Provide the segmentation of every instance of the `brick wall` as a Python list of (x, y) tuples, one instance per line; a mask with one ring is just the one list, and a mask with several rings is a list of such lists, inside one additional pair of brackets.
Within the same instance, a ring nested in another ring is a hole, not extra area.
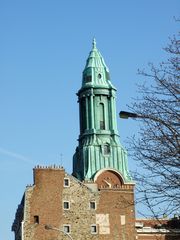
[(110, 236), (107, 235), (106, 238), (104, 238), (101, 235), (99, 239), (116, 239), (133, 240), (135, 239), (135, 233), (134, 224), (135, 220), (134, 209), (134, 202), (133, 189), (127, 191), (120, 189), (118, 190), (101, 190), (100, 193), (100, 198), (99, 205), (97, 211), (97, 213), (108, 213), (109, 215), (110, 229)]
[[(62, 230), (64, 224), (71, 226), (71, 235), (73, 239), (84, 240), (84, 239), (89, 240), (99, 239), (105, 240), (116, 239), (133, 240), (135, 239), (134, 222), (134, 213), (133, 188), (124, 188), (116, 190), (110, 189), (104, 189), (95, 191), (96, 187), (90, 189), (90, 188), (70, 175), (66, 174), (64, 170), (60, 168), (34, 168), (34, 185), (26, 189), (25, 199), (24, 240), (34, 240), (59, 239), (63, 238), (63, 233), (51, 230), (45, 230), (44, 225), (49, 224)], [(97, 233), (91, 234), (91, 225), (97, 226)], [(62, 208), (64, 201), (69, 203), (70, 208), (66, 210)], [(68, 178), (70, 183), (69, 187), (64, 187), (64, 178)], [(95, 202), (95, 209), (90, 209), (90, 202)]]
[[(24, 234), (24, 240), (41, 240), (57, 238), (58, 232), (54, 231), (48, 231), (44, 229), (45, 224), (50, 224), (50, 223), (54, 226), (59, 226), (62, 222), (62, 204), (59, 202), (62, 197), (62, 188), (64, 176), (64, 170), (60, 168), (34, 168), (34, 186), (27, 189), (26, 193), (25, 204), (25, 211)], [(38, 219), (39, 223), (36, 223)]]

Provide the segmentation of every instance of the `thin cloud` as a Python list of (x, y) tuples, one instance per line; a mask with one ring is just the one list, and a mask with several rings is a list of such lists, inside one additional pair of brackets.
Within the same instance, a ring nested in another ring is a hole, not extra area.
[(2, 154), (16, 159), (30, 164), (34, 164), (36, 163), (32, 160), (18, 153), (13, 152), (2, 148), (0, 148), (0, 154)]

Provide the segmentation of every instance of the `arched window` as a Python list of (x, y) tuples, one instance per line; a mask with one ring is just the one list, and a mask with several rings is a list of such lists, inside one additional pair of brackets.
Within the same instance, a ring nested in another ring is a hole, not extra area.
[(86, 100), (84, 97), (81, 101), (81, 117), (80, 115), (81, 119), (81, 128), (82, 134), (87, 128), (87, 124), (86, 109)]
[(109, 155), (110, 153), (110, 145), (109, 144), (105, 144), (103, 148), (104, 155)]

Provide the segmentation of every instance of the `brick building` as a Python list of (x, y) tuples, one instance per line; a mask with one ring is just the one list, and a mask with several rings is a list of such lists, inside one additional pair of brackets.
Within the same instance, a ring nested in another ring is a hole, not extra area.
[(126, 151), (120, 143), (117, 127), (116, 116), (116, 105), (115, 101), (116, 89), (111, 83), (108, 69), (103, 58), (97, 48), (94, 40), (92, 49), (88, 57), (85, 68), (83, 72), (82, 85), (78, 93), (78, 98), (80, 113), (80, 133), (78, 141), (79, 142), (73, 157), (73, 172), (70, 176), (62, 167), (52, 166), (46, 167), (38, 166), (33, 169), (34, 181), (33, 185), (27, 187), (21, 202), (18, 207), (12, 229), (15, 234), (15, 240), (51, 240), (55, 239), (98, 240), (116, 240), (120, 239), (125, 240), (151, 240), (159, 239), (166, 240), (169, 235), (173, 237), (177, 235), (177, 231), (172, 233), (163, 226), (163, 228), (155, 228), (155, 224), (150, 226), (144, 221), (136, 221), (135, 217), (134, 194), (134, 184), (128, 170), (127, 155)]
[(137, 219), (135, 223), (138, 240), (179, 240), (180, 238), (180, 221), (179, 217), (175, 217), (172, 219), (157, 219), (159, 220), (151, 219)]
[[(21, 234), (24, 233), (24, 240), (57, 239), (58, 235), (62, 239), (63, 232), (60, 232), (51, 230), (47, 231), (44, 225), (51, 225), (64, 230), (64, 231), (69, 233), (73, 239), (119, 239), (123, 235), (127, 235), (127, 239), (134, 240), (135, 231), (134, 224), (133, 185), (125, 185), (118, 189), (117, 188), (113, 189), (104, 188), (99, 191), (96, 184), (90, 182), (85, 184), (74, 177), (66, 173), (63, 168), (55, 167), (49, 167), (47, 168), (39, 167), (34, 168), (34, 184), (27, 187), (21, 203), (19, 206), (13, 228), (16, 234), (16, 240), (22, 239)], [(128, 221), (128, 225), (124, 224)]]

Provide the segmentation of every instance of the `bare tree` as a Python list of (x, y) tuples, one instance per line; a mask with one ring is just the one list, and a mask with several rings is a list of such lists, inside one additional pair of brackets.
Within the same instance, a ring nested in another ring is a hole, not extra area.
[(156, 67), (152, 64), (149, 65), (149, 72), (143, 71), (138, 71), (146, 81), (138, 87), (141, 97), (135, 100), (130, 109), (132, 111), (136, 113), (140, 122), (139, 139), (133, 138), (130, 144), (130, 151), (135, 160), (138, 161), (143, 169), (136, 173), (137, 186), (138, 192), (138, 200), (146, 204), (153, 214), (154, 216), (158, 218), (163, 215), (169, 215), (180, 210), (180, 137), (179, 133), (180, 121), (180, 37), (180, 33), (179, 33), (171, 39), (165, 50), (167, 54), (167, 60)]

